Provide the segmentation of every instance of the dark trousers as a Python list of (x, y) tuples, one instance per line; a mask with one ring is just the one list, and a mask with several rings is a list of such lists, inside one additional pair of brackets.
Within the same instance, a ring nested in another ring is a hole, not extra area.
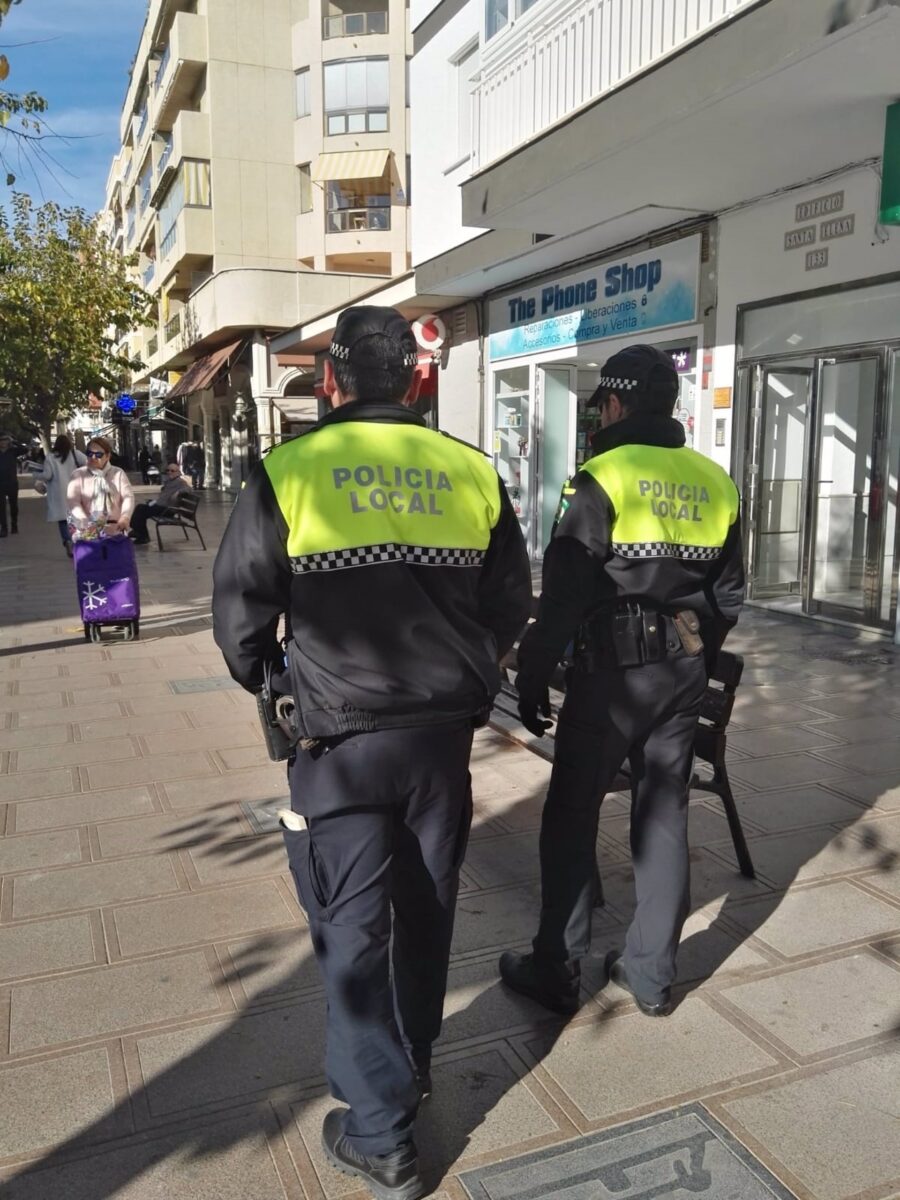
[(316, 756), (299, 749), (289, 773), (293, 809), (306, 817), (307, 832), (285, 834), (290, 865), (308, 921), (327, 997), (326, 1071), (333, 1096), (349, 1105), (345, 1134), (364, 1154), (385, 1154), (410, 1141), (419, 1098), (411, 1058), (425, 1066), (440, 1031), (460, 868), (468, 838), (472, 808), (468, 768), (473, 732), (470, 722), (365, 733), (348, 737)]
[(629, 980), (642, 999), (656, 1004), (675, 978), (675, 958), (682, 928), (689, 911), (688, 791), (699, 706), (707, 681), (703, 657), (692, 658), (679, 651), (658, 663), (622, 669), (602, 669), (592, 674), (570, 673), (566, 697), (558, 722), (553, 770), (543, 813), (540, 841), (542, 912), (534, 947), (536, 954), (559, 962), (580, 960), (590, 947), (599, 809), (622, 764), (629, 759), (632, 773), (631, 845), (637, 905), (627, 936), (624, 957)]
[(168, 506), (155, 503), (143, 503), (137, 505), (133, 510), (130, 521), (130, 526), (138, 541), (149, 537), (147, 528), (148, 520), (153, 517), (166, 515), (174, 510)]
[(17, 528), (19, 511), (18, 500), (18, 483), (0, 487), (0, 530), (8, 531), (7, 518), (7, 501), (9, 506), (9, 517), (13, 529)]

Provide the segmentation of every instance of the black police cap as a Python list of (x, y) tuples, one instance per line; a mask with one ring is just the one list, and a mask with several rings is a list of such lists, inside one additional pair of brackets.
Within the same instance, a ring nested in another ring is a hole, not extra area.
[(668, 354), (654, 346), (638, 344), (626, 348), (610, 357), (602, 367), (597, 392), (604, 391), (614, 392), (627, 402), (629, 394), (678, 389), (678, 376), (671, 358)]
[(335, 360), (363, 366), (374, 353), (376, 344), (380, 343), (380, 353), (396, 360), (404, 366), (415, 366), (419, 360), (416, 341), (409, 323), (398, 310), (390, 307), (370, 306), (361, 305), (348, 308), (339, 315), (329, 350), (330, 355)]

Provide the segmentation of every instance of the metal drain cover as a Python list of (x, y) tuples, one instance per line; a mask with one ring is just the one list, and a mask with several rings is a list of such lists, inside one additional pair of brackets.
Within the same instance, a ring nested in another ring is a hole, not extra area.
[(746, 1200), (795, 1200), (795, 1196), (698, 1103), (636, 1121), (506, 1161), (462, 1173), (459, 1177), (469, 1197), (479, 1200), (527, 1200), (566, 1195), (594, 1200), (615, 1196), (617, 1200), (641, 1200), (669, 1196), (701, 1195), (716, 1200), (734, 1196)]

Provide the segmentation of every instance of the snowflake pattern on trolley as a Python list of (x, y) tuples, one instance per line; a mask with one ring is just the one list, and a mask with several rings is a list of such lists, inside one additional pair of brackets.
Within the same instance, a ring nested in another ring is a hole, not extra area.
[(87, 581), (83, 585), (84, 592), (83, 599), (83, 607), (90, 611), (94, 611), (101, 607), (106, 606), (108, 602), (105, 585), (100, 584)]

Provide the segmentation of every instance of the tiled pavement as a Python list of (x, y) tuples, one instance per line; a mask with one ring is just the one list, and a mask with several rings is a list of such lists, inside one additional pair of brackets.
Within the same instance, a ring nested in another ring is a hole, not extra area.
[[(358, 1199), (367, 1194), (323, 1164), (321, 1152), (323, 999), (278, 834), (255, 835), (240, 802), (284, 795), (284, 772), (266, 760), (248, 696), (215, 685), (225, 672), (208, 627), (211, 554), (168, 535), (171, 551), (142, 553), (143, 635), (139, 643), (89, 646), (81, 639), (71, 572), (37, 498), (25, 492), (20, 537), (0, 542), (0, 1191), (1, 1200), (191, 1197), (200, 1200)], [(712, 1117), (796, 1196), (821, 1200), (886, 1200), (900, 1195), (900, 678), (886, 643), (852, 639), (832, 630), (749, 613), (732, 645), (748, 657), (731, 738), (733, 779), (759, 877), (754, 883), (739, 877), (718, 801), (697, 797), (692, 810), (694, 907), (680, 956), (679, 1008), (669, 1021), (648, 1021), (601, 975), (603, 954), (621, 941), (631, 906), (627, 807), (619, 796), (604, 804), (599, 842), (607, 899), (584, 975), (584, 1008), (567, 1026), (500, 988), (494, 967), (499, 949), (528, 945), (537, 912), (537, 830), (548, 763), (496, 729), (478, 734), (473, 765), (477, 814), (460, 900), (444, 1035), (437, 1049), (434, 1096), (423, 1106), (417, 1136), (440, 1200), (464, 1200), (459, 1174), (640, 1119), (652, 1130), (673, 1107)], [(201, 509), (201, 524), (215, 547), (228, 507), (210, 498)], [(621, 1180), (565, 1196), (639, 1195)], [(702, 1193), (716, 1200), (746, 1195), (710, 1187)], [(561, 1195), (551, 1182), (528, 1195)]]

